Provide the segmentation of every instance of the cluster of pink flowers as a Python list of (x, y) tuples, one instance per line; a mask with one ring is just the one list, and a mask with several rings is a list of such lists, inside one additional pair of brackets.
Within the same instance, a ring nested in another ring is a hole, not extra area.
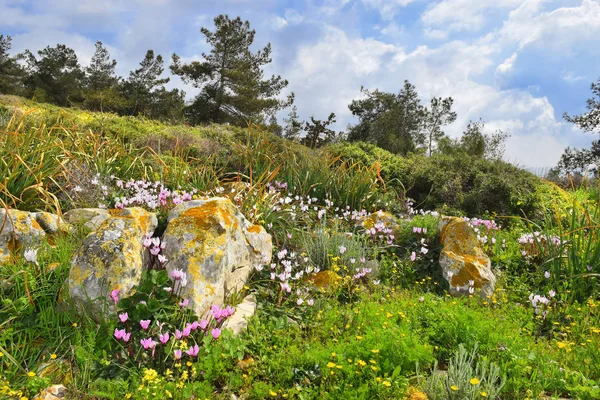
[(224, 308), (221, 308), (217, 305), (212, 305), (211, 308), (211, 313), (214, 319), (218, 322), (234, 314), (235, 310), (235, 308), (228, 306)]
[(123, 208), (129, 206), (142, 206), (153, 210), (160, 207), (166, 207), (170, 199), (174, 206), (182, 202), (192, 200), (193, 196), (196, 192), (195, 188), (192, 192), (172, 190), (172, 191), (164, 186), (160, 181), (152, 182), (144, 180), (132, 180), (125, 182), (117, 178), (112, 177), (116, 182), (116, 186), (126, 194), (122, 196), (118, 196), (113, 199), (116, 208)]
[(357, 268), (355, 269), (356, 273), (353, 276), (354, 279), (358, 280), (366, 276), (372, 272), (372, 269), (370, 268)]
[(392, 227), (387, 227), (385, 223), (381, 221), (377, 221), (371, 228), (365, 230), (365, 233), (373, 240), (378, 240), (383, 242), (388, 245), (392, 245), (395, 238)]
[(475, 228), (476, 227), (483, 226), (488, 230), (499, 230), (502, 228), (493, 220), (488, 220), (477, 218), (469, 218), (465, 217), (464, 220), (470, 225)]
[(156, 256), (160, 264), (163, 265), (168, 261), (166, 257), (163, 254), (159, 254), (165, 249), (165, 242), (161, 243), (160, 238), (156, 237), (151, 237), (150, 235), (146, 235), (141, 244), (149, 251), (151, 255)]

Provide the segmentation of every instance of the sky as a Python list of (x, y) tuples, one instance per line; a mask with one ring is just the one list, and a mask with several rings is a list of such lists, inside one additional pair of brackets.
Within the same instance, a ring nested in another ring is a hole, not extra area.
[[(360, 97), (360, 87), (398, 93), (405, 79), (414, 84), (424, 103), (434, 96), (453, 96), (457, 120), (444, 129), (449, 136), (458, 137), (470, 121), (483, 120), (489, 133), (499, 129), (511, 134), (504, 159), (524, 167), (538, 168), (554, 166), (566, 147), (588, 147), (595, 135), (580, 131), (563, 119), (563, 113), (577, 114), (585, 112), (585, 100), (591, 96), (590, 84), (600, 79), (600, 0), (189, 0), (0, 0), (0, 34), (12, 35), (14, 54), (27, 49), (36, 51), (48, 45), (64, 44), (76, 50), (82, 65), (89, 64), (96, 40), (102, 40), (118, 63), (117, 72), (123, 77), (137, 67), (148, 49), (152, 49), (170, 62), (170, 55), (175, 52), (185, 61), (200, 60), (209, 49), (200, 31), (201, 26), (212, 30), (214, 17), (222, 13), (247, 20), (256, 31), (254, 51), (271, 42), (273, 61), (265, 69), (267, 75), (280, 75), (289, 81), (288, 91), (294, 92), (300, 117), (324, 119), (333, 111), (337, 116), (336, 130), (342, 130), (355, 121), (348, 108), (349, 102)], [(190, 99), (197, 92), (174, 77), (168, 86), (183, 88)], [(287, 114), (287, 110), (279, 114), (280, 121)]]

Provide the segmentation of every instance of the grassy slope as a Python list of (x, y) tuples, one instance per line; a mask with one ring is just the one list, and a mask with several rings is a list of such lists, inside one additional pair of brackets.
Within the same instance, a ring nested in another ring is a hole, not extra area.
[[(406, 276), (417, 276), (407, 259), (389, 257), (386, 280), (378, 287), (370, 283), (349, 299), (338, 292), (321, 294), (313, 309), (301, 315), (299, 324), (290, 324), (287, 318), (272, 312), (267, 295), (243, 338), (245, 364), (219, 355), (228, 351), (225, 343), (200, 363), (206, 378), (184, 388), (180, 394), (228, 399), (231, 393), (252, 398), (398, 398), (410, 383), (415, 384), (416, 361), (425, 375), (435, 359), (445, 365), (459, 345), (479, 343), (481, 355), (499, 364), (508, 378), (503, 398), (538, 398), (540, 393), (569, 394), (587, 399), (600, 375), (598, 329), (600, 318), (596, 302), (566, 306), (552, 333), (539, 336), (538, 323), (527, 301), (531, 281), (521, 280), (506, 269), (499, 296), (487, 301), (459, 300), (433, 294), (437, 286), (428, 281), (407, 282)], [(13, 120), (10, 131), (36, 140), (5, 143), (3, 161), (17, 145), (27, 164), (17, 162), (5, 170), (12, 192), (5, 187), (3, 200), (25, 209), (55, 208), (54, 194), (62, 208), (95, 204), (104, 198), (80, 198), (72, 190), (75, 183), (73, 163), (89, 165), (93, 174), (131, 178), (161, 179), (165, 184), (209, 191), (238, 172), (263, 195), (265, 183), (277, 179), (285, 182), (299, 195), (331, 198), (337, 205), (350, 205), (352, 209), (375, 208), (383, 202), (400, 202), (393, 190), (383, 193), (376, 166), (354, 160), (343, 163), (327, 151), (312, 151), (261, 132), (220, 126), (200, 127), (168, 126), (152, 121), (60, 109), (0, 95), (0, 127), (6, 126), (15, 111), (26, 118)], [(5, 386), (31, 394), (62, 376), (78, 397), (122, 398), (129, 392), (140, 398), (151, 398), (137, 390), (141, 374), (132, 373), (129, 382), (96, 379), (108, 355), (94, 349), (106, 348), (106, 342), (111, 340), (109, 329), (54, 307), (69, 268), (71, 255), (83, 239), (83, 231), (39, 252), (39, 267), (21, 261), (2, 269), (0, 360), (0, 379), (10, 381)], [(261, 203), (258, 196), (248, 196), (238, 205), (255, 221), (274, 224), (273, 232), (278, 243), (285, 244), (287, 233), (293, 232), (295, 239), (315, 228), (270, 212), (268, 203), (256, 212), (251, 206)], [(34, 165), (33, 183), (41, 183), (40, 189), (29, 189), (19, 183)], [(564, 194), (545, 185), (544, 199), (561, 198)], [(517, 262), (518, 247), (503, 259), (510, 268)], [(521, 231), (514, 230), (502, 234), (514, 244)], [(265, 288), (255, 279), (249, 290), (261, 293)], [(39, 162), (42, 153), (53, 162), (41, 166)], [(55, 371), (43, 377), (46, 365), (52, 365)], [(408, 225), (402, 230), (409, 236), (413, 226)], [(433, 268), (424, 261), (420, 268)], [(27, 371), (38, 374), (28, 378)]]

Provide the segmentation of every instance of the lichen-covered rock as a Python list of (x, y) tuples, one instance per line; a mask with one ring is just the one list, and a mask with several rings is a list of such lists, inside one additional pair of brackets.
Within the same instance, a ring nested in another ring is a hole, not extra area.
[(450, 285), (450, 293), (454, 295), (468, 295), (471, 284), (475, 291), (482, 297), (490, 296), (494, 293), (496, 279), (491, 269), (491, 264), (490, 260), (482, 249), (473, 230), (463, 219), (454, 217), (444, 217), (440, 222), (440, 237), (443, 247), (439, 260), (443, 275)]
[(0, 209), (0, 264), (5, 264), (11, 261), (11, 258), (25, 249), (36, 246), (45, 235), (45, 232), (36, 220), (35, 213), (31, 213), (13, 209)]
[(169, 261), (166, 266), (169, 271), (182, 270), (187, 274), (187, 284), (182, 289), (182, 296), (190, 300), (190, 305), (197, 315), (203, 315), (212, 303), (222, 305), (226, 296), (241, 289), (255, 266), (270, 262), (272, 251), (271, 237), (262, 226), (251, 224), (228, 198), (215, 197), (202, 200), (197, 200), (181, 203), (172, 210), (168, 218), (168, 225), (163, 237), (163, 242), (166, 247), (163, 253)]
[(93, 231), (98, 229), (103, 222), (111, 216), (110, 212), (106, 209), (94, 208), (76, 208), (68, 211), (64, 213), (64, 219), (70, 223), (75, 224), (84, 224), (88, 228)]
[(139, 284), (141, 279), (144, 263), (145, 250), (142, 244), (144, 236), (152, 234), (157, 226), (157, 216), (140, 208), (128, 208), (121, 210), (111, 210), (111, 216), (102, 223), (98, 229), (87, 236), (82, 246), (74, 256), (67, 284), (70, 297), (80, 311), (84, 309), (94, 318), (99, 319), (115, 306), (109, 296), (113, 290), (118, 290), (121, 297), (133, 294), (132, 288)]
[(361, 221), (362, 226), (368, 229), (375, 227), (376, 224), (383, 224), (387, 228), (393, 229), (395, 231), (401, 226), (395, 216), (388, 212), (382, 211), (381, 210), (370, 214), (365, 217)]

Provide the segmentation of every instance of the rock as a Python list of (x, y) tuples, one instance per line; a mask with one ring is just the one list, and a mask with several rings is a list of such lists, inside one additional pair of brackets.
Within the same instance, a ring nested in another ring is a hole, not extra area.
[(180, 290), (182, 297), (189, 299), (191, 307), (198, 316), (204, 315), (212, 303), (222, 305), (227, 295), (242, 288), (254, 266), (270, 263), (272, 252), (271, 236), (260, 226), (251, 224), (235, 207), (229, 199), (220, 197), (181, 203), (174, 208), (169, 215), (167, 228), (163, 237), (166, 248), (163, 252), (169, 261), (165, 266), (170, 272), (176, 269), (184, 271), (187, 276), (187, 285)]
[(317, 272), (313, 275), (308, 278), (317, 288), (324, 289), (335, 289), (339, 283), (342, 279), (336, 272), (327, 270)]
[(384, 224), (385, 228), (392, 229), (395, 233), (399, 232), (400, 225), (396, 217), (390, 213), (381, 210), (370, 214), (361, 221), (361, 225), (366, 229), (370, 229), (374, 227), (378, 224)]
[(67, 284), (70, 296), (79, 310), (85, 309), (93, 317), (98, 320), (114, 308), (114, 304), (109, 297), (113, 290), (119, 290), (119, 297), (133, 295), (133, 288), (140, 283), (144, 265), (145, 248), (141, 245), (145, 235), (152, 235), (157, 225), (156, 215), (139, 208), (127, 208), (122, 210), (111, 210), (111, 216), (102, 223), (98, 229), (87, 236), (82, 246), (74, 256)]
[(225, 322), (223, 326), (225, 328), (230, 328), (236, 336), (247, 328), (249, 318), (254, 315), (256, 308), (256, 301), (254, 296), (250, 295), (245, 297), (243, 301), (235, 307), (235, 311), (233, 315), (228, 318)]
[(47, 212), (35, 212), (35, 218), (38, 223), (47, 234), (52, 235), (56, 235), (65, 234), (70, 231), (71, 227), (63, 218), (51, 213)]
[(35, 215), (36, 214), (12, 209), (0, 209), (0, 264), (4, 264), (10, 262), (12, 257), (18, 253), (31, 247), (36, 247), (45, 235), (45, 232), (36, 220)]
[(496, 278), (491, 269), (491, 264), (490, 260), (482, 249), (473, 230), (463, 219), (454, 217), (444, 217), (440, 222), (440, 237), (443, 248), (441, 252), (439, 261), (444, 278), (449, 282), (451, 295), (469, 295), (469, 282), (472, 281), (476, 292), (482, 297), (490, 296), (494, 293)]
[(67, 390), (65, 386), (61, 385), (52, 385), (41, 392), (32, 399), (35, 400), (58, 400), (65, 399), (67, 394)]
[(83, 224), (88, 228), (93, 231), (98, 229), (103, 222), (111, 216), (110, 212), (106, 209), (94, 208), (78, 208), (67, 211), (64, 215), (65, 220), (72, 224)]

